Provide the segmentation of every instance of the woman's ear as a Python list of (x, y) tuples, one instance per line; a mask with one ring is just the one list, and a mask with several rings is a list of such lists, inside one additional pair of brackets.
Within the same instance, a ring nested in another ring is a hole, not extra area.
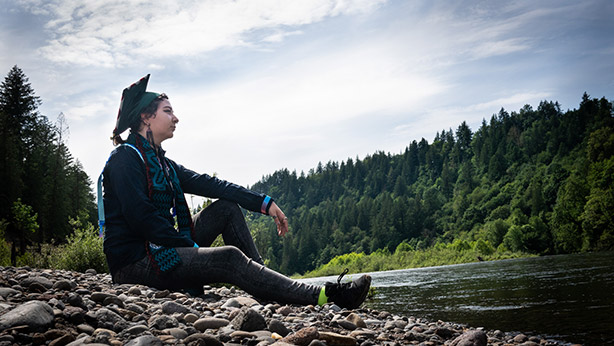
[(141, 113), (140, 118), (141, 116), (141, 122), (146, 126), (148, 125), (146, 121), (146, 120), (150, 118), (146, 113)]

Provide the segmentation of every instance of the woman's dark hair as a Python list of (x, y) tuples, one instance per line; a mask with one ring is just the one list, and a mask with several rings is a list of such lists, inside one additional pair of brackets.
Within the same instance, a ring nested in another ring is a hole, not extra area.
[[(160, 103), (164, 100), (168, 100), (168, 95), (162, 93), (157, 97), (145, 107), (143, 109), (140, 113), (129, 126), (130, 131), (133, 133), (138, 133), (142, 125), (142, 120), (140, 114), (147, 114), (147, 119), (154, 117), (156, 113)], [(118, 145), (125, 142), (119, 134), (113, 138), (114, 145)]]

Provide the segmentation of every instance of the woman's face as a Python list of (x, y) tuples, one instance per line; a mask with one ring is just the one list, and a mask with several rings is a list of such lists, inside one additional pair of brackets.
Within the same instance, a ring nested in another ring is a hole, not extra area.
[(152, 132), (154, 139), (156, 145), (160, 145), (165, 139), (172, 138), (177, 124), (179, 120), (174, 114), (171, 104), (167, 99), (163, 99), (159, 104), (155, 116), (145, 120), (146, 125), (148, 123)]

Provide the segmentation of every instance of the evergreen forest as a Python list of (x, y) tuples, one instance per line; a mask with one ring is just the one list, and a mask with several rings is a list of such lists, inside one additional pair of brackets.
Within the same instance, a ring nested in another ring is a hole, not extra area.
[(23, 71), (15, 65), (9, 72), (0, 86), (0, 182), (0, 260), (10, 259), (10, 263), (0, 263), (0, 265), (16, 265), (18, 256), (24, 256), (27, 251), (39, 253), (41, 244), (63, 244), (73, 232), (75, 224), (93, 222), (97, 218), (90, 180), (78, 160), (72, 157), (66, 145), (66, 140), (69, 133), (67, 121), (61, 113), (58, 117), (57, 122), (53, 123), (45, 116), (38, 112), (41, 101), (35, 93)]
[[(367, 255), (450, 248), (461, 252), (473, 248), (476, 260), (494, 253), (509, 253), (543, 255), (593, 251), (614, 250), (614, 124), (612, 104), (605, 98), (591, 98), (585, 92), (578, 108), (563, 112), (557, 102), (542, 101), (535, 110), (529, 105), (510, 113), (503, 109), (485, 120), (474, 133), (464, 121), (455, 129), (441, 130), (430, 143), (423, 138), (419, 141), (414, 140), (399, 154), (377, 152), (364, 158), (321, 164), (306, 174), (282, 169), (264, 177), (251, 188), (268, 194), (274, 198), (289, 218), (291, 231), (284, 239), (277, 237), (271, 221), (256, 214), (247, 213), (257, 244), (269, 266), (286, 274), (304, 273), (334, 262), (362, 258)], [(396, 268), (362, 266), (371, 270)], [(429, 252), (425, 256), (441, 256), (436, 252)]]

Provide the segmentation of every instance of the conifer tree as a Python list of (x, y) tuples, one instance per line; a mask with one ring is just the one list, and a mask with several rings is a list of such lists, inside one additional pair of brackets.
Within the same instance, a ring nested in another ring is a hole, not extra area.
[[(19, 67), (14, 66), (0, 86), (0, 156), (0, 219), (6, 226), (5, 238), (10, 242), (13, 252), (11, 256), (14, 265), (17, 250), (21, 256), (24, 252), (28, 244), (54, 241), (63, 242), (72, 230), (68, 220), (80, 218), (84, 221), (95, 221), (95, 207), (90, 187), (91, 182), (78, 162), (74, 161), (64, 141), (67, 130), (67, 123), (64, 117), (60, 115), (58, 126), (51, 125), (46, 116), (39, 114), (37, 110), (41, 102), (31, 86), (28, 79)], [(37, 225), (24, 228), (22, 219), (15, 216), (14, 208), (15, 202), (30, 209), (35, 216), (28, 219)], [(33, 232), (23, 232), (27, 228)]]
[(20, 68), (14, 65), (0, 86), (0, 143), (0, 182), (0, 218), (8, 218), (13, 201), (21, 196), (24, 186), (22, 179), (24, 167), (24, 159), (26, 150), (32, 146), (32, 136), (38, 115), (37, 109), (41, 102), (39, 98), (35, 95), (28, 79)]

